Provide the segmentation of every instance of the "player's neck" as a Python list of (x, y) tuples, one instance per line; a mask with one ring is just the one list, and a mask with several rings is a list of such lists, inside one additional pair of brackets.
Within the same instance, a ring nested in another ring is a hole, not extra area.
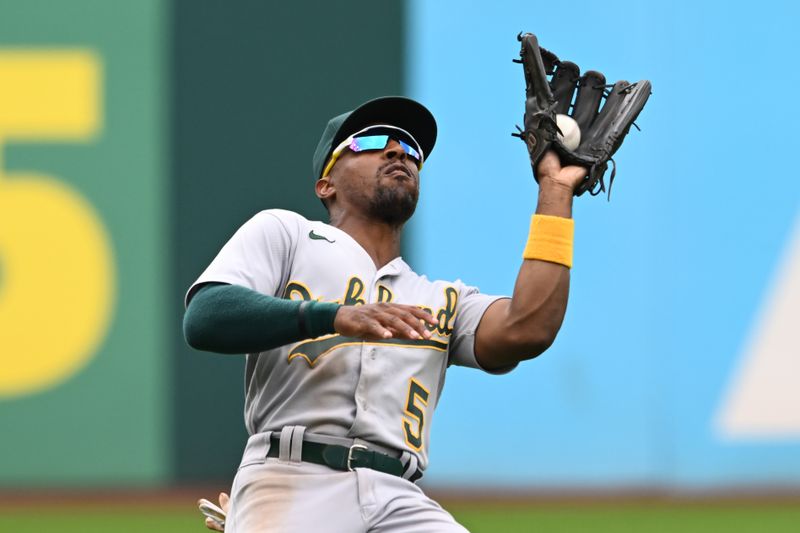
[(347, 233), (358, 243), (372, 259), (378, 270), (400, 255), (400, 243), (403, 226), (395, 226), (361, 216), (340, 213), (337, 217), (332, 216), (330, 224)]

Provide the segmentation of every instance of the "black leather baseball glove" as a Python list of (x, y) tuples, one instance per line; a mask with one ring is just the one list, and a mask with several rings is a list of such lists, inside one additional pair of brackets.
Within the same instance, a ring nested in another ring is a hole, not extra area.
[[(520, 34), (521, 48), (520, 54), (526, 81), (526, 97), (524, 127), (516, 135), (526, 142), (535, 176), (537, 165), (548, 148), (555, 149), (564, 165), (581, 165), (588, 169), (588, 177), (574, 190), (577, 197), (588, 190), (593, 196), (607, 190), (603, 177), (610, 161), (614, 164), (608, 186), (608, 196), (617, 169), (612, 157), (619, 147), (651, 94), (651, 83), (646, 80), (633, 83), (622, 81), (607, 85), (603, 73), (587, 70), (582, 76), (576, 63), (560, 60), (555, 54), (539, 46), (536, 36), (532, 34)], [(580, 141), (577, 147), (571, 150), (560, 140), (556, 114), (568, 115), (576, 121), (580, 129)], [(600, 104), (605, 97), (605, 103), (600, 110)]]

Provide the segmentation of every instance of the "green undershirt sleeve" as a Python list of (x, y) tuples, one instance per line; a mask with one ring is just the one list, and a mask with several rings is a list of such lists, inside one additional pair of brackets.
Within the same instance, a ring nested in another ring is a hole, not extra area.
[(340, 305), (335, 303), (290, 300), (268, 296), (241, 286), (216, 283), (211, 283), (202, 286), (191, 299), (184, 316), (183, 327), (185, 339), (189, 345), (198, 350), (229, 354), (256, 353), (291, 343), (335, 332), (333, 325), (335, 317)]

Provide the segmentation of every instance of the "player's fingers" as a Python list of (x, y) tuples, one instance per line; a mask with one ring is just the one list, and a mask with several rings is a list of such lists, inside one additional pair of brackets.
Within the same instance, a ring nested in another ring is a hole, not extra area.
[(360, 331), (355, 335), (358, 337), (368, 339), (384, 339), (393, 337), (393, 333), (381, 322), (375, 318), (371, 317), (364, 317), (360, 325)]
[(409, 312), (416, 317), (432, 325), (436, 325), (438, 322), (429, 311), (420, 308), (418, 307), (410, 306)]
[(220, 506), (227, 515), (229, 508), (229, 496), (227, 493), (221, 492), (219, 495), (219, 500)]
[(394, 308), (398, 308), (403, 310), (411, 314), (417, 318), (423, 320), (428, 323), (434, 325), (438, 322), (436, 320), (431, 313), (421, 308), (409, 305), (401, 304), (393, 304)]
[(395, 314), (389, 311), (382, 311), (373, 313), (373, 318), (379, 322), (381, 326), (392, 332), (392, 337), (401, 338), (410, 338), (408, 334), (408, 326), (403, 321), (398, 319)]
[(391, 309), (386, 312), (380, 314), (376, 317), (380, 321), (383, 326), (391, 330), (396, 337), (418, 340), (424, 338), (423, 335), (417, 328), (421, 328), (421, 323), (408, 313), (398, 309)]
[(205, 520), (205, 524), (208, 529), (216, 531), (223, 532), (224, 530), (217, 522), (210, 518), (206, 518)]
[(402, 308), (396, 307), (388, 310), (405, 325), (405, 337), (415, 339), (429, 338), (431, 334), (422, 321), (422, 318), (416, 313), (412, 313), (410, 308)]

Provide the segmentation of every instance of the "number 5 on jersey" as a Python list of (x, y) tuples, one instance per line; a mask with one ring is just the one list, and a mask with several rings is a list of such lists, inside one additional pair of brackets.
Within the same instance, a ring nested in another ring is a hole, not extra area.
[(425, 420), (425, 410), (429, 396), (429, 391), (413, 378), (409, 379), (409, 387), (405, 409), (404, 411), (407, 417), (403, 416), (403, 425), (405, 440), (409, 446), (418, 451), (422, 448), (423, 442), (423, 432)]

